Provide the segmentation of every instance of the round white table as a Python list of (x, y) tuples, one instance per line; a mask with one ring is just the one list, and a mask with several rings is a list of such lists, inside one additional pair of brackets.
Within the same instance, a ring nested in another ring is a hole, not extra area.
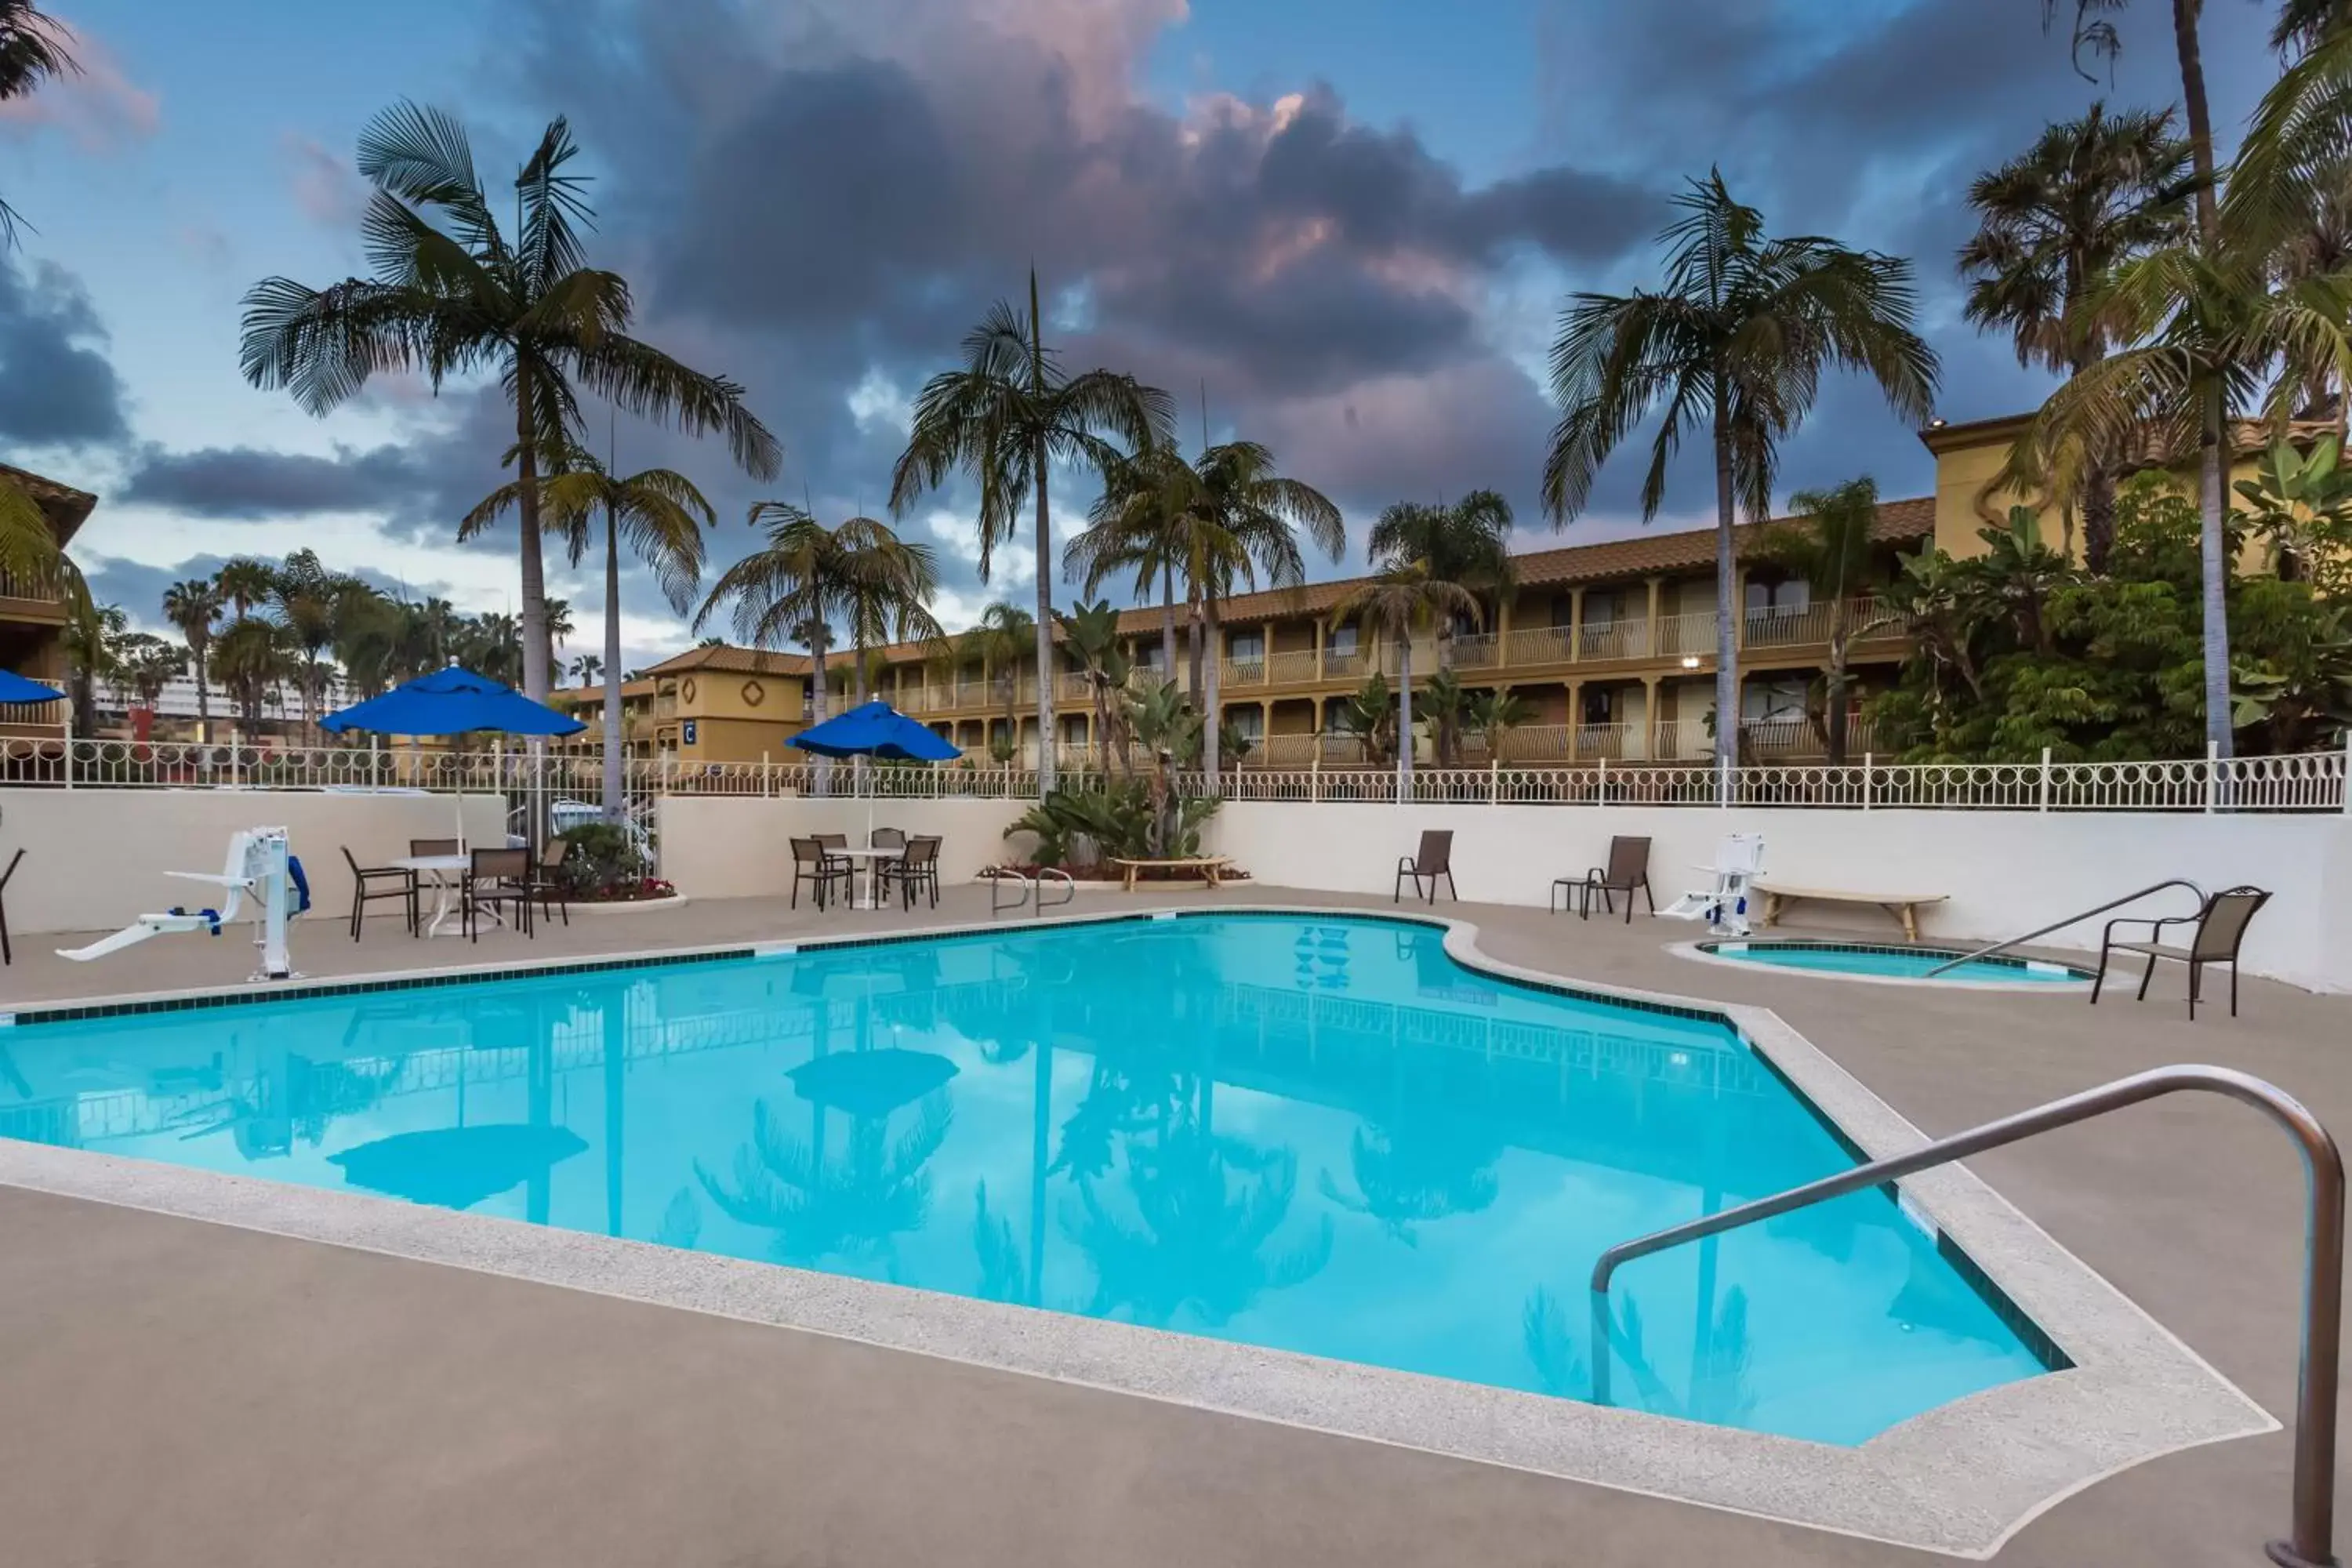
[(436, 904), (433, 918), (423, 932), (425, 936), (462, 935), (462, 931), (445, 930), (457, 907), (455, 898), (471, 864), (470, 856), (459, 854), (408, 857), (390, 861), (391, 866), (432, 878), (436, 890)]
[[(868, 911), (880, 907), (879, 880), (883, 862), (903, 858), (903, 847), (856, 847), (827, 848), (823, 852), (827, 856), (849, 860), (852, 864), (850, 908)], [(859, 900), (856, 868), (860, 861), (865, 862), (866, 896), (864, 901)]]

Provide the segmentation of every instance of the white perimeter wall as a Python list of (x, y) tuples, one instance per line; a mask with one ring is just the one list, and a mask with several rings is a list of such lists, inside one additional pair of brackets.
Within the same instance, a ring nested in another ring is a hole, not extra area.
[(782, 895), (790, 890), (793, 874), (790, 838), (830, 832), (845, 834), (853, 845), (864, 845), (869, 824), (941, 837), (940, 875), (943, 885), (971, 881), (982, 868), (1003, 863), (1029, 846), (1008, 847), (1003, 830), (1028, 809), (1031, 802), (998, 799), (884, 800), (809, 797), (669, 796), (659, 799), (657, 818), (662, 876), (690, 899)]
[[(174, 869), (219, 874), (232, 833), (257, 826), (285, 826), (312, 889), (314, 920), (348, 916), (353, 882), (340, 849), (348, 844), (363, 867), (406, 856), (411, 837), (448, 837), (458, 831), (460, 796), (228, 790), (0, 790), (0, 868), (21, 847), (28, 851), (5, 892), (11, 932), (114, 930), (148, 911), (218, 903), (217, 895), (164, 874)], [(467, 795), (461, 804), (468, 839), (493, 847), (505, 843), (503, 802), (496, 795)]]
[[(1544, 907), (1551, 880), (1602, 862), (1612, 833), (1653, 837), (1652, 877), (1661, 904), (1705, 882), (1717, 838), (1726, 832), (1763, 832), (1769, 880), (1866, 891), (1948, 894), (1949, 901), (1924, 913), (1923, 934), (1954, 941), (1998, 941), (2168, 877), (2185, 877), (2209, 890), (2248, 882), (2274, 891), (2244, 949), (2247, 970), (2323, 990), (2352, 991), (2352, 816), (1801, 810), (1228, 802), (1206, 829), (1204, 847), (1232, 857), (1260, 882), (1291, 889), (1389, 895), (1398, 857), (1411, 854), (1423, 827), (1452, 828), (1456, 878), (1464, 900)], [(659, 804), (664, 875), (691, 898), (781, 895), (791, 883), (790, 837), (835, 830), (863, 843), (870, 803), (854, 800), (668, 796)], [(871, 802), (871, 822), (943, 837), (943, 881), (967, 881), (984, 867), (1027, 853), (1026, 840), (1007, 846), (1002, 833), (1026, 807), (1020, 800)], [(1811, 905), (1795, 917), (1807, 924), (1891, 934), (1895, 922), (1874, 910)], [(2096, 948), (2100, 922), (2092, 920), (2044, 939), (2050, 946)], [(2148, 912), (2184, 912), (2189, 895), (2177, 889)]]
[[(1398, 858), (1412, 854), (1422, 828), (1453, 829), (1454, 876), (1464, 900), (1545, 906), (1551, 880), (1604, 862), (1612, 834), (1652, 837), (1652, 882), (1662, 906), (1679, 892), (1706, 886), (1716, 842), (1727, 831), (1765, 834), (1767, 879), (1830, 889), (1948, 895), (1950, 901), (1923, 914), (1923, 937), (1991, 941), (2013, 935), (2167, 877), (2184, 877), (2210, 891), (2247, 882), (2274, 892), (2248, 937), (2246, 969), (2321, 990), (2352, 991), (2352, 816), (1811, 810), (1339, 804), (1227, 802), (1207, 829), (1206, 843), (1270, 885), (1389, 895)], [(1895, 922), (1874, 910), (1808, 904), (1791, 919), (1887, 933)], [(2044, 938), (2049, 946), (2096, 948), (2101, 922), (2094, 920)], [(2147, 913), (2184, 913), (2189, 895), (2176, 889)]]

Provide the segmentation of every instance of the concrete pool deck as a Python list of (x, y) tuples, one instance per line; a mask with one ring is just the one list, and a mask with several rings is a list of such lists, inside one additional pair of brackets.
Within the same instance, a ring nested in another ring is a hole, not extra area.
[[(38, 1417), (0, 1430), (0, 1502), (30, 1561), (289, 1563), (500, 1559), (520, 1562), (1188, 1561), (1558, 1561), (1562, 1552), (1703, 1552), (1745, 1561), (1887, 1562), (1912, 1552), (1398, 1449), (621, 1301), (37, 1194), (0, 1189), (0, 1243), (15, 1265), (0, 1283), (0, 1398)], [(1584, 979), (1770, 1007), (1923, 1129), (1941, 1132), (2125, 1072), (2175, 1060), (2215, 1060), (2273, 1078), (2335, 1121), (2352, 1120), (2352, 1075), (2326, 1054), (2352, 1021), (2352, 1003), (2250, 982), (2243, 1017), (2187, 1024), (2179, 999), (2086, 1008), (2079, 999), (1853, 986), (1687, 963), (1664, 951), (1689, 929), (1463, 905), (1494, 958)], [(2242, 1108), (2182, 1101), (2157, 1105), (1974, 1162), (1977, 1172), (2273, 1412), (2292, 1407), (2300, 1193), (2293, 1155)], [(2003, 1563), (2126, 1555), (2151, 1562), (2246, 1560), (2285, 1520), (2286, 1438), (2279, 1434), (2181, 1453), (2112, 1478), (2054, 1507), (2008, 1545)], [(701, 945), (917, 923), (899, 914), (822, 916), (764, 900), (580, 922), (531, 944), (503, 937), (425, 951), (387, 926), (355, 948), (332, 931), (304, 931), (297, 960), (313, 974)], [(147, 947), (121, 989), (215, 984), (246, 963), (232, 943), (166, 940)], [(0, 981), (13, 1004), (89, 994), (106, 969), (25, 955)], [(1147, 901), (1356, 903), (1266, 888)], [(985, 918), (985, 891), (952, 890), (939, 920)], [(138, 1477), (135, 1509), (94, 1476)], [(1117, 910), (1122, 899), (1084, 895), (1077, 912)]]

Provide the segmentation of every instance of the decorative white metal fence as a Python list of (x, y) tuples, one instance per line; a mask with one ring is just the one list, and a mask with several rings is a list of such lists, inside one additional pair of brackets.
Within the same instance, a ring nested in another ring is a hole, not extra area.
[[(2347, 813), (2347, 748), (2294, 755), (2111, 762), (1904, 763), (1879, 761), (1744, 766), (1731, 772), (1727, 797), (1706, 762), (1581, 760), (1414, 770), (1407, 799), (1420, 803), (1549, 805), (1754, 805), (1847, 809)], [(605, 816), (604, 762), (595, 749), (511, 742), (485, 751), (424, 750), (386, 744), (302, 747), (0, 737), (0, 788), (415, 791), (500, 793), (518, 819), (535, 797), (560, 825)], [(621, 816), (649, 827), (659, 795), (841, 796), (869, 798), (1035, 798), (1040, 785), (1036, 771), (1012, 765), (772, 761), (697, 763), (635, 757), (623, 764)], [(1391, 767), (1255, 767), (1221, 774), (1215, 794), (1236, 801), (1397, 802), (1400, 785)], [(1083, 788), (1119, 773), (1065, 767), (1057, 782)], [(1184, 792), (1208, 793), (1205, 775), (1185, 771), (1172, 780)]]

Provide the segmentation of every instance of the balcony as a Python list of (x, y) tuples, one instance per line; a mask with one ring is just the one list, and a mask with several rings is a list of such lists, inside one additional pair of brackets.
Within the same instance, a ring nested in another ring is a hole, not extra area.
[(0, 571), (0, 618), (37, 621), (45, 624), (62, 625), (66, 619), (64, 596), (55, 579), (43, 575), (24, 575)]

